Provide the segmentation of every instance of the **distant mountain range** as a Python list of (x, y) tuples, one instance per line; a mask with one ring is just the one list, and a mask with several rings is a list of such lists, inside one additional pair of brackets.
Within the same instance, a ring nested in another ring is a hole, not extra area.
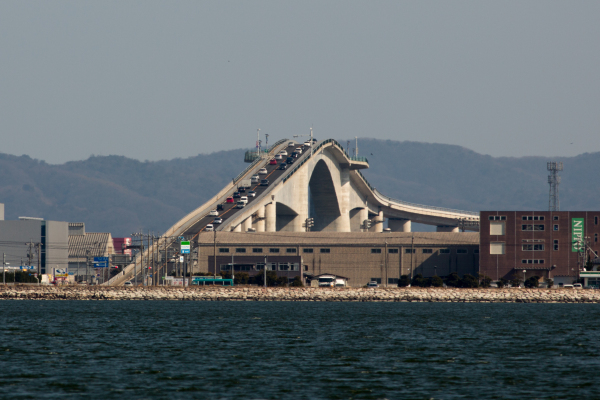
[[(87, 232), (111, 232), (115, 237), (128, 236), (135, 231), (162, 233), (181, 218), (213, 196), (248, 165), (243, 162), (244, 150), (229, 150), (182, 159), (151, 162), (143, 162), (120, 156), (92, 156), (86, 160), (53, 165), (29, 157), (0, 154), (0, 203), (5, 203), (5, 219), (15, 219), (20, 216), (41, 217), (50, 220), (85, 222)], [(479, 154), (460, 146), (359, 138), (359, 155), (368, 157), (370, 167), (364, 174), (371, 184), (390, 197), (422, 204), (473, 211), (488, 210), (547, 210), (549, 189), (546, 167), (547, 161), (562, 161), (564, 165), (560, 187), (561, 210), (600, 210), (600, 186), (597, 181), (600, 169), (600, 153), (587, 153), (574, 157), (544, 157), (498, 158)]]

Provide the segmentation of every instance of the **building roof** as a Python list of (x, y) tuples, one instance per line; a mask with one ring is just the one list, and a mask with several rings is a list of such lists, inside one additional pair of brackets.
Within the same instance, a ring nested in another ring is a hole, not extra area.
[[(366, 232), (281, 232), (255, 232), (251, 233), (229, 232), (217, 232), (216, 237), (217, 244), (256, 245), (277, 245), (288, 246), (292, 245), (305, 246), (346, 246), (350, 245), (359, 246), (384, 247), (387, 240), (388, 246), (411, 246), (414, 236), (414, 245), (419, 247), (426, 246), (440, 246), (479, 245), (479, 232), (449, 232), (386, 232), (382, 233)], [(213, 232), (202, 232), (198, 237), (198, 245), (213, 245), (214, 237)]]
[(86, 258), (87, 256), (92, 257), (104, 257), (115, 253), (114, 252), (112, 238), (110, 233), (87, 233), (84, 235), (70, 235), (68, 239), (69, 249), (69, 258)]

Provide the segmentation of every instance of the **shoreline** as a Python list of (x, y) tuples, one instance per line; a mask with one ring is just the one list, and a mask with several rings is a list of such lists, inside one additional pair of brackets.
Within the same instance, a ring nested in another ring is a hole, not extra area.
[(110, 287), (94, 286), (90, 287), (70, 286), (0, 286), (0, 300), (162, 300), (185, 301), (313, 301), (346, 302), (458, 302), (513, 303), (600, 303), (600, 290), (551, 289), (489, 288), (326, 288), (288, 288), (236, 287), (232, 288), (222, 287), (194, 287), (190, 288), (166, 287)]

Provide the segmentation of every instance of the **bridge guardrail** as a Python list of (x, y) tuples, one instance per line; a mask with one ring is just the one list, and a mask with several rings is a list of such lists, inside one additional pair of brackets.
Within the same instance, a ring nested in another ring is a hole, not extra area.
[[(255, 159), (252, 163), (239, 174), (236, 177), (232, 179), (234, 184), (238, 182), (247, 172), (255, 167), (257, 163), (258, 163), (263, 159), (260, 157)], [(273, 144), (273, 145), (269, 147), (270, 148), (263, 153), (260, 154), (270, 154), (273, 150), (275, 148), (281, 144), (288, 140), (289, 139), (281, 139)]]

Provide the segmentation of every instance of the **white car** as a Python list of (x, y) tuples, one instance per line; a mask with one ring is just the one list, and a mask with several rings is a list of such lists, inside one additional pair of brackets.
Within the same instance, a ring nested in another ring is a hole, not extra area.
[(299, 153), (297, 154), (302, 154), (302, 149), (303, 148), (299, 147), (295, 149), (295, 152)]
[(294, 146), (295, 144), (295, 142), (291, 141), (289, 142), (288, 143), (288, 147)]
[(209, 212), (209, 216), (218, 216), (219, 214), (217, 210), (212, 210)]
[(310, 147), (311, 146), (311, 142), (310, 141), (306, 141), (305, 143), (304, 141), (304, 146)]
[(268, 174), (268, 172), (266, 168), (261, 168), (258, 172), (259, 175), (264, 175)]
[(254, 197), (256, 196), (256, 192), (252, 190), (248, 192), (248, 196), (250, 197)]
[(214, 226), (212, 224), (208, 224), (207, 226), (206, 224), (205, 231), (209, 232), (214, 231)]
[(260, 182), (260, 178), (259, 175), (253, 175), (251, 178), (251, 183), (258, 183)]
[(286, 150), (281, 150), (279, 154), (283, 156), (287, 156), (288, 154)]
[(373, 287), (377, 288), (379, 286), (377, 282), (375, 281), (370, 281), (367, 285), (368, 288)]
[(276, 154), (274, 158), (278, 160), (280, 160), (284, 157), (280, 154)]
[(221, 219), (223, 218), (216, 218), (213, 220), (213, 224), (221, 224), (223, 220)]
[(241, 196), (239, 201), (245, 202), (247, 205), (248, 201), (248, 197), (246, 196)]

